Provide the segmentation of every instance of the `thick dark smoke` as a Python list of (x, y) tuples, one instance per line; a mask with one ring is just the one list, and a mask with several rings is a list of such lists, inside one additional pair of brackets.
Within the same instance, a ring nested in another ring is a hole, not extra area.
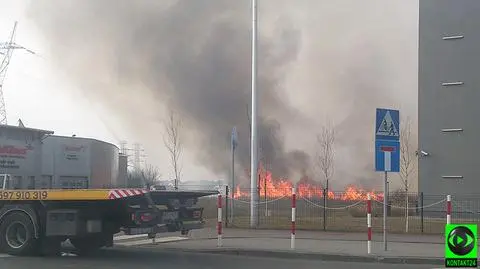
[[(199, 162), (215, 173), (226, 173), (229, 168), (229, 133), (233, 125), (237, 125), (240, 142), (236, 156), (243, 168), (249, 168), (249, 121), (251, 64), (250, 29), (250, 1), (228, 0), (133, 0), (45, 0), (32, 1), (28, 11), (50, 48), (51, 59), (78, 83), (90, 98), (110, 109), (113, 117), (120, 119), (125, 127), (147, 135), (153, 132), (151, 125), (145, 122), (159, 122), (166, 106), (173, 108), (184, 116), (188, 134), (187, 150), (196, 152)], [(310, 146), (323, 119), (315, 116), (319, 109), (332, 111), (343, 108), (336, 121), (339, 125), (338, 143), (341, 149), (337, 163), (359, 161), (356, 174), (340, 173), (343, 182), (347, 182), (370, 176), (372, 157), (370, 150), (370, 120), (376, 104), (392, 105), (391, 70), (384, 51), (368, 44), (351, 43), (349, 51), (341, 51), (346, 45), (331, 40), (328, 34), (341, 30), (335, 36), (347, 36), (357, 25), (354, 17), (380, 2), (371, 3), (329, 4), (337, 1), (294, 1), (276, 0), (264, 1), (260, 8), (266, 14), (260, 17), (259, 56), (260, 124), (259, 128), (261, 156), (277, 176), (286, 176), (296, 173), (310, 173), (312, 165)], [(310, 31), (305, 30), (300, 19), (324, 16), (328, 23), (321, 25), (318, 31), (308, 24)], [(305, 66), (305, 74), (310, 77), (324, 78), (329, 83), (316, 83), (314, 79), (290, 78), (294, 67)], [(344, 17), (336, 18), (327, 11), (348, 8)], [(300, 57), (303, 47), (316, 55)], [(367, 34), (374, 28), (369, 25), (359, 32)], [(282, 16), (290, 11), (297, 16)], [(298, 106), (302, 99), (308, 101)], [(339, 20), (336, 27), (333, 20)], [(320, 45), (312, 49), (312, 44)]]
[[(33, 10), (42, 30), (54, 45), (59, 62), (63, 67), (80, 64), (72, 74), (78, 81), (98, 83), (110, 74), (120, 81), (135, 88), (140, 84), (152, 92), (152, 96), (162, 105), (167, 105), (187, 116), (187, 128), (196, 130), (199, 159), (207, 166), (217, 172), (228, 171), (228, 152), (226, 146), (225, 134), (234, 125), (238, 125), (240, 144), (238, 155), (239, 161), (247, 169), (249, 162), (249, 125), (246, 107), (250, 105), (250, 87), (251, 75), (249, 13), (248, 1), (200, 1), (182, 0), (160, 5), (152, 1), (91, 1), (35, 2)], [(288, 173), (280, 125), (271, 115), (281, 114), (288, 119), (291, 109), (282, 95), (282, 81), (286, 74), (282, 69), (296, 59), (301, 41), (300, 32), (290, 25), (283, 25), (279, 37), (261, 39), (259, 54), (263, 55), (259, 61), (259, 84), (262, 114), (259, 129), (263, 157), (272, 163), (274, 171), (281, 174)], [(90, 93), (108, 106), (114, 94), (137, 94), (127, 87), (120, 89), (99, 89), (92, 86)], [(92, 70), (79, 70), (88, 62)], [(77, 50), (81, 51), (79, 55), (73, 56)], [(39, 13), (51, 15), (44, 17)], [(120, 111), (126, 107), (117, 107)]]

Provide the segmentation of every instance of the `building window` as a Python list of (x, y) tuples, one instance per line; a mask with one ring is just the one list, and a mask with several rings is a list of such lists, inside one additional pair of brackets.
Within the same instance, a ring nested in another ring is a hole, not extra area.
[(27, 185), (26, 188), (29, 189), (35, 189), (35, 176), (30, 176), (28, 177), (27, 178), (27, 183), (26, 181)]
[(12, 188), (15, 189), (22, 189), (22, 176), (12, 176)]
[(38, 189), (48, 189), (52, 188), (52, 178), (54, 177), (47, 175), (43, 175), (40, 181), (37, 181), (36, 184), (35, 188)]
[(61, 188), (66, 189), (84, 189), (88, 188), (88, 177), (79, 177), (65, 176), (61, 176), (60, 178), (60, 182)]

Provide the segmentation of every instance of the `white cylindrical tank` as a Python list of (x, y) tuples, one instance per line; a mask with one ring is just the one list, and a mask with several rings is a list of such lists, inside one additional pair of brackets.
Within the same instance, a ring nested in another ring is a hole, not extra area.
[(119, 159), (119, 148), (112, 144), (105, 142), (97, 140), (91, 140), (91, 157), (90, 161), (91, 173), (90, 188), (109, 188), (118, 187)]
[(47, 180), (51, 179), (52, 188), (63, 188), (67, 189), (74, 188), (88, 188), (90, 179), (90, 141), (82, 138), (58, 136), (48, 136), (43, 143), (43, 163), (42, 168), (43, 178)]
[(110, 143), (94, 139), (77, 137), (54, 136), (50, 136), (44, 140), (43, 147), (43, 163), (42, 170), (44, 180), (48, 183), (49, 179), (53, 188), (109, 188), (120, 187), (124, 184), (119, 176), (119, 168), (120, 164), (118, 147)]

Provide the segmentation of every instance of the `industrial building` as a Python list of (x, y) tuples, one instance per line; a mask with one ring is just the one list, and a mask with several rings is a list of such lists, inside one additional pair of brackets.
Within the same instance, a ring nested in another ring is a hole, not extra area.
[(120, 154), (117, 146), (106, 142), (88, 138), (75, 137), (55, 136), (52, 131), (5, 125), (0, 125), (0, 174), (10, 175), (9, 188), (28, 188), (32, 189), (61, 188), (67, 189), (78, 188), (107, 188), (126, 187), (127, 181), (127, 156)]
[(450, 194), (457, 196), (478, 193), (480, 185), (479, 176), (480, 159), (478, 155), (480, 148), (478, 141), (480, 134), (480, 126), (478, 118), (480, 114), (480, 77), (478, 73), (478, 67), (480, 63), (480, 54), (478, 50), (480, 43), (480, 34), (476, 27), (480, 22), (480, 0), (419, 0), (419, 59), (418, 84), (419, 94), (418, 105), (419, 155), (419, 180), (418, 185), (419, 191), (427, 195), (442, 195)]
[[(43, 140), (42, 161), (42, 166), (43, 186), (52, 186), (56, 188), (96, 188), (125, 187), (126, 181), (126, 175), (120, 175), (120, 167), (119, 148), (112, 144), (102, 141), (94, 139), (77, 137), (69, 137), (49, 135)], [(126, 162), (124, 162), (125, 168), (126, 170)]]

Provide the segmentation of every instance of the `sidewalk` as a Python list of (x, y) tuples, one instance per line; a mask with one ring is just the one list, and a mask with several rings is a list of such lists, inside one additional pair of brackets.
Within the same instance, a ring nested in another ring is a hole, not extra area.
[[(366, 243), (367, 237), (367, 232), (363, 233), (354, 232), (350, 233), (346, 232), (334, 232), (312, 231), (300, 231), (296, 231), (296, 239), (332, 240), (339, 241), (361, 241)], [(223, 228), (223, 238), (285, 238), (290, 239), (290, 230), (274, 230), (252, 229), (243, 229)], [(402, 234), (387, 234), (388, 243), (389, 242), (419, 243), (444, 244), (444, 236), (442, 235)], [(217, 238), (217, 231), (213, 228), (207, 228), (199, 230), (194, 230), (188, 235), (192, 239), (212, 239)], [(373, 235), (373, 241), (383, 242), (383, 234), (377, 233)]]
[(214, 229), (204, 229), (192, 232), (189, 240), (163, 243), (154, 245), (150, 244), (139, 246), (145, 248), (163, 250), (200, 252), (205, 253), (241, 255), (286, 258), (305, 258), (329, 260), (396, 263), (427, 264), (444, 264), (444, 246), (442, 236), (420, 235), (391, 235), (388, 244), (388, 251), (384, 251), (382, 234), (375, 234), (372, 246), (372, 255), (367, 255), (367, 247), (366, 234), (352, 233), (341, 233), (319, 232), (298, 231), (296, 237), (295, 250), (290, 250), (290, 236), (289, 231), (224, 229), (223, 246), (217, 248), (217, 239)]

